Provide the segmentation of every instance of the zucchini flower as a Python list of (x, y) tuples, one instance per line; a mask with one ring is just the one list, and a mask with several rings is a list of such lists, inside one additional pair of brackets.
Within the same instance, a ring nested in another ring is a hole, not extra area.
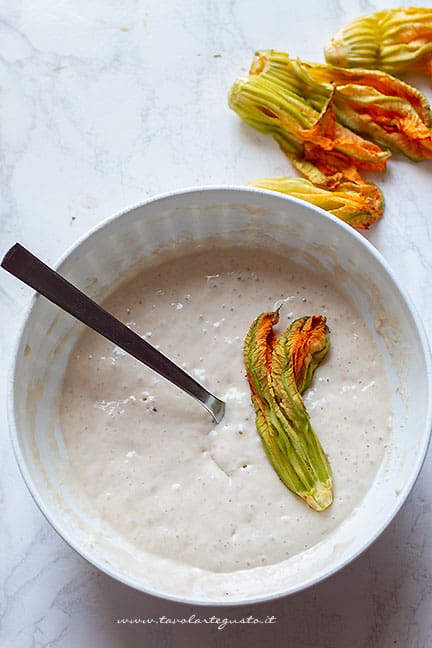
[(334, 87), (334, 109), (338, 120), (347, 127), (363, 136), (368, 137), (381, 146), (399, 151), (414, 161), (432, 158), (432, 121), (429, 103), (422, 93), (408, 84), (384, 72), (372, 70), (346, 69), (318, 64), (303, 64), (313, 79), (327, 85), (329, 89)]
[(327, 62), (337, 66), (379, 69), (391, 74), (399, 75), (409, 71), (415, 71), (425, 73), (430, 76), (432, 72), (432, 8), (407, 7), (395, 9), (383, 10), (360, 17), (346, 24), (331, 40), (325, 49), (325, 58)]
[(336, 121), (360, 135), (369, 138), (382, 147), (396, 149), (416, 161), (432, 158), (432, 119), (429, 104), (425, 96), (418, 90), (396, 78), (381, 71), (361, 69), (346, 69), (325, 64), (307, 63), (300, 60), (290, 58), (287, 53), (268, 50), (257, 53), (251, 68), (251, 74), (264, 74), (285, 90), (302, 94), (304, 101), (316, 110), (324, 110), (331, 98)]
[(319, 108), (313, 107), (296, 88), (287, 83), (271, 70), (263, 68), (259, 73), (256, 67), (252, 67), (249, 77), (238, 79), (231, 88), (228, 99), (230, 107), (247, 123), (261, 132), (271, 134), (296, 168), (313, 182), (316, 177), (327, 178), (329, 182), (339, 182), (343, 179), (354, 181), (362, 181), (360, 170), (383, 171), (390, 154), (374, 143), (364, 139), (349, 129), (337, 122), (333, 104), (333, 91), (327, 95)]
[(315, 185), (309, 179), (294, 177), (278, 177), (274, 178), (264, 178), (256, 180), (250, 184), (256, 187), (279, 192), (298, 198), (322, 208), (357, 229), (367, 229), (379, 219), (383, 213), (384, 201), (383, 194), (377, 186), (371, 183), (342, 182), (333, 189), (326, 188)]
[(245, 339), (244, 350), (244, 360), (256, 417), (257, 430), (261, 438), (265, 452), (273, 467), (284, 484), (316, 511), (322, 511), (329, 507), (333, 501), (332, 476), (329, 462), (313, 429), (301, 395), (311, 382), (315, 370), (328, 351), (329, 345), (328, 331), (325, 318), (321, 316), (304, 317), (295, 320), (278, 340), (272, 328), (279, 320), (279, 311), (260, 314), (252, 324)]

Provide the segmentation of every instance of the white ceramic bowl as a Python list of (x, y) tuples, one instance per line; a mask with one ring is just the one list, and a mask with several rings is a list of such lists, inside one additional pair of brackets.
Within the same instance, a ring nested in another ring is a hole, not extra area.
[[(262, 233), (299, 251), (297, 262), (302, 263), (302, 252), (307, 251), (326, 269), (332, 271), (341, 288), (354, 299), (384, 356), (393, 386), (394, 425), (383, 462), (363, 502), (345, 522), (309, 551), (303, 560), (296, 560), (293, 574), (288, 563), (285, 571), (262, 572), (262, 579), (251, 588), (240, 571), (226, 575), (226, 586), (231, 592), (229, 603), (262, 600), (298, 591), (330, 575), (353, 559), (379, 535), (394, 516), (408, 495), (422, 466), (431, 431), (431, 370), (430, 353), (425, 334), (417, 316), (384, 260), (364, 237), (332, 216), (303, 202), (273, 193), (253, 189), (232, 187), (208, 188), (177, 192), (155, 198), (122, 213), (105, 222), (70, 249), (57, 266), (59, 271), (95, 299), (100, 298), (118, 278), (146, 255), (169, 242), (218, 236), (235, 241), (254, 241)], [(95, 535), (102, 533), (97, 520), (70, 492), (61, 467), (65, 454), (58, 417), (59, 393), (69, 354), (81, 330), (74, 320), (42, 298), (35, 297), (19, 338), (10, 389), (9, 405), (13, 445), (20, 468), (28, 487), (40, 509), (63, 538), (90, 562), (115, 578), (136, 588), (161, 596), (196, 603), (228, 603), (217, 588), (213, 594), (202, 595), (195, 590), (177, 595), (162, 584), (156, 586), (143, 574), (129, 569), (114, 541), (93, 543)], [(381, 333), (375, 329), (379, 319)]]

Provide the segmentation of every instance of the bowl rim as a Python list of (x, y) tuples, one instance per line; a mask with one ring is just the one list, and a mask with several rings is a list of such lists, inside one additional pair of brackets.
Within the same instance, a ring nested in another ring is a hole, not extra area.
[(103, 219), (78, 237), (75, 242), (68, 246), (52, 267), (58, 270), (79, 247), (96, 233), (108, 228), (116, 221), (137, 209), (180, 196), (215, 192), (265, 195), (276, 201), (287, 201), (311, 210), (342, 228), (372, 255), (382, 268), (397, 290), (416, 326), (416, 331), (423, 352), (426, 369), (427, 389), (427, 408), (421, 445), (417, 447), (417, 457), (411, 471), (411, 479), (405, 483), (391, 511), (366, 539), (359, 548), (318, 575), (309, 577), (303, 582), (284, 591), (238, 600), (207, 600), (167, 593), (144, 585), (137, 580), (118, 573), (108, 565), (99, 560), (66, 533), (51, 515), (32, 478), (20, 448), (17, 423), (15, 417), (15, 376), (17, 369), (17, 361), (22, 345), (25, 329), (33, 311), (38, 296), (35, 292), (23, 310), (12, 350), (10, 366), (7, 377), (7, 409), (10, 440), (19, 470), (29, 492), (36, 505), (50, 525), (63, 540), (92, 566), (115, 580), (136, 590), (163, 600), (195, 606), (229, 607), (258, 604), (286, 597), (308, 589), (334, 575), (356, 559), (374, 543), (396, 516), (408, 498), (421, 472), (431, 440), (432, 428), (432, 349), (422, 320), (411, 298), (400, 284), (390, 265), (380, 251), (364, 236), (357, 230), (332, 214), (319, 207), (300, 199), (273, 191), (254, 187), (231, 184), (184, 187), (157, 194), (132, 204)]

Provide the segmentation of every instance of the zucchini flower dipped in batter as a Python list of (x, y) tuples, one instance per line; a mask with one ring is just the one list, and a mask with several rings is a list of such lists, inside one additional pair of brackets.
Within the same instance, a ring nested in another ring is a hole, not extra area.
[(354, 67), (378, 69), (397, 76), (409, 71), (415, 71), (425, 73), (430, 76), (432, 72), (432, 8), (407, 7), (402, 8), (383, 10), (360, 17), (346, 24), (331, 40), (325, 49), (325, 58), (328, 63), (343, 67)]
[(371, 183), (365, 183), (343, 182), (331, 189), (318, 186), (305, 178), (291, 177), (276, 177), (274, 178), (260, 178), (250, 184), (256, 187), (283, 193), (298, 198), (322, 208), (357, 229), (367, 229), (382, 216), (384, 205), (383, 194), (377, 186)]
[(260, 314), (253, 322), (245, 339), (244, 350), (244, 360), (253, 403), (256, 414), (256, 425), (266, 453), (273, 467), (284, 484), (316, 511), (322, 511), (329, 507), (333, 501), (332, 476), (329, 462), (313, 429), (301, 395), (311, 382), (315, 370), (329, 349), (329, 337), (325, 317), (315, 316), (299, 318), (277, 339), (273, 329), (279, 318), (279, 311)]

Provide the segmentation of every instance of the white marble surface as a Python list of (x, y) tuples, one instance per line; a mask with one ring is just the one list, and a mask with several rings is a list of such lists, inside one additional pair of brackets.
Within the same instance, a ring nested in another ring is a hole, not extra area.
[[(247, 67), (255, 48), (275, 47), (310, 60), (323, 60), (322, 47), (340, 24), (360, 14), (401, 3), (361, 0), (270, 0), (266, 2), (255, 0), (92, 0), (3, 0), (0, 4), (0, 192), (1, 200), (0, 255), (17, 239), (52, 263), (82, 234), (118, 209), (165, 190), (202, 184), (245, 183), (256, 176), (290, 174), (290, 166), (274, 144), (243, 126), (226, 105), (226, 94), (234, 78)], [(299, 648), (425, 648), (432, 645), (432, 461), (429, 455), (418, 482), (399, 515), (369, 550), (343, 571), (310, 590), (274, 603), (222, 611), (211, 608), (196, 609), (154, 599), (114, 582), (78, 557), (46, 523), (24, 486), (11, 451), (6, 420), (6, 367), (10, 364), (16, 327), (31, 293), (3, 272), (0, 276), (0, 341), (2, 368), (0, 375), (1, 473), (0, 646), (7, 648), (51, 648), (147, 646), (260, 646), (267, 642)], [(421, 313), (428, 332), (432, 336), (432, 204), (431, 161), (416, 165), (394, 155), (385, 177), (376, 178), (386, 197), (385, 217), (366, 235), (385, 256)], [(234, 626), (219, 630), (213, 625), (118, 625), (117, 618), (185, 617), (193, 613), (206, 618), (213, 614), (232, 617), (275, 615), (277, 622), (266, 626)], [(432, 100), (430, 83), (422, 81), (421, 87)]]

